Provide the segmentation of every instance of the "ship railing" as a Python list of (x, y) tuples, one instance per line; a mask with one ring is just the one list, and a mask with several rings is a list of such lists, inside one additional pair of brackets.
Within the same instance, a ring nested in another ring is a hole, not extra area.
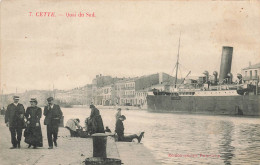
[(182, 92), (183, 90), (183, 92), (194, 91), (209, 91), (214, 90), (212, 91), (217, 90), (237, 90), (242, 88), (246, 88), (244, 86), (244, 84), (231, 84), (215, 85), (210, 85), (209, 88), (201, 84), (192, 83), (188, 85), (179, 85), (179, 84), (177, 85), (178, 91)]
[(211, 87), (207, 90), (237, 90), (243, 88), (244, 85), (242, 84), (226, 84), (224, 85), (210, 86)]

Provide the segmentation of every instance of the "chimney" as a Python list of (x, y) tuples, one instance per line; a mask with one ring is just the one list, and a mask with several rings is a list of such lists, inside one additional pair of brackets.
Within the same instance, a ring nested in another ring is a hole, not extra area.
[(222, 82), (227, 76), (227, 74), (231, 72), (232, 55), (233, 53), (233, 47), (231, 47), (223, 46), (222, 51), (221, 62), (220, 69), (219, 78), (219, 82)]

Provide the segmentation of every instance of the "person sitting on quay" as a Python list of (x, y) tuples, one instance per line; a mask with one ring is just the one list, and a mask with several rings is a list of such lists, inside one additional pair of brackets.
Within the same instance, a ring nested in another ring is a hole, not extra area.
[(105, 131), (106, 132), (111, 133), (111, 131), (107, 125)]
[(115, 133), (116, 132), (118, 136), (118, 141), (128, 142), (132, 142), (134, 138), (138, 139), (138, 143), (140, 143), (143, 136), (144, 136), (144, 132), (140, 132), (142, 133), (138, 136), (135, 134), (127, 136), (124, 135), (124, 126), (123, 121), (127, 119), (126, 118), (124, 115), (121, 115), (119, 118), (119, 120), (117, 120), (116, 125)]
[(79, 137), (79, 135), (77, 131), (77, 127), (78, 129), (82, 129), (82, 128), (79, 123), (80, 123), (80, 121), (77, 117), (76, 119), (69, 119), (66, 124), (65, 128), (67, 128), (70, 132), (71, 137)]

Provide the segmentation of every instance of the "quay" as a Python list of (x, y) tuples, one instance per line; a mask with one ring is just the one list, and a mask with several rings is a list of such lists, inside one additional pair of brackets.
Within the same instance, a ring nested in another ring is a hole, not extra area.
[[(0, 118), (0, 159), (1, 165), (62, 165), (81, 165), (85, 164), (85, 159), (93, 156), (93, 144), (91, 138), (71, 138), (69, 132), (66, 128), (62, 127), (59, 128), (58, 143), (58, 147), (50, 150), (48, 148), (47, 136), (46, 127), (41, 120), (41, 125), (43, 137), (43, 147), (37, 148), (38, 149), (26, 148), (29, 146), (24, 141), (24, 137), (22, 137), (21, 145), (21, 149), (9, 149), (11, 146), (11, 142), (9, 128), (5, 126), (4, 120), (4, 116), (1, 115)], [(152, 165), (157, 165), (156, 161), (151, 153), (142, 143), (140, 144), (134, 142), (130, 143), (124, 142), (115, 142), (112, 137), (107, 137), (107, 158), (113, 158), (120, 159), (124, 165), (134, 165), (132, 164), (141, 165), (147, 164)]]
[[(95, 106), (99, 109), (114, 109), (121, 108), (123, 110), (147, 110), (147, 106), (138, 107), (136, 106), (107, 106), (101, 105), (97, 105)], [(89, 108), (89, 105), (72, 105), (72, 108)]]

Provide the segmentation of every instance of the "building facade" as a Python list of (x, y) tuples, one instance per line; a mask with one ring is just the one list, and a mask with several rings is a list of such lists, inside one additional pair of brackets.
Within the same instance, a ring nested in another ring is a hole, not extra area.
[(249, 64), (249, 66), (243, 69), (242, 69), (241, 73), (242, 71), (243, 80), (245, 83), (250, 84), (256, 85), (257, 81), (259, 84), (260, 68), (260, 63), (258, 63), (254, 65)]
[(87, 92), (92, 93), (87, 95), (88, 103), (92, 103), (96, 105), (113, 106), (113, 105), (128, 106), (138, 106), (146, 104), (146, 98), (148, 90), (151, 87), (155, 85), (162, 84), (165, 82), (169, 82), (174, 80), (173, 77), (165, 73), (158, 73), (139, 77), (129, 78), (114, 78), (107, 76), (98, 75), (93, 80), (91, 85), (87, 86)]

